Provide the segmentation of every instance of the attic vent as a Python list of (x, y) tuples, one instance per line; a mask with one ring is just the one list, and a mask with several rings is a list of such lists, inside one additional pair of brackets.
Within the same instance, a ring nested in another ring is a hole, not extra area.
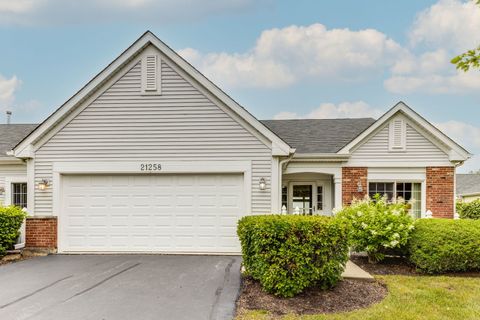
[(159, 94), (160, 92), (160, 87), (159, 83), (160, 78), (159, 69), (159, 60), (157, 55), (146, 55), (142, 62), (142, 88), (144, 93), (148, 93)]
[(390, 124), (390, 150), (393, 151), (404, 151), (406, 147), (406, 124), (404, 120), (402, 119), (394, 119)]

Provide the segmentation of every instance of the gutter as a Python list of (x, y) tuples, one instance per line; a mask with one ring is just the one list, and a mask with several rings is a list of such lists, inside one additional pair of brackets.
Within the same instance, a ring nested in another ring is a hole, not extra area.
[(279, 208), (280, 213), (282, 209), (281, 206), (281, 202), (282, 182), (282, 175), (284, 170), (288, 165), (288, 164), (292, 159), (294, 156), (295, 149), (291, 149), (294, 151), (288, 156), (289, 157), (280, 161), (279, 160), (278, 171), (278, 175), (277, 179), (279, 183), (277, 193), (278, 191), (279, 198), (278, 200), (280, 205)]
[(316, 161), (348, 161), (351, 155), (349, 154), (324, 153), (298, 153), (294, 155), (294, 159), (298, 159)]

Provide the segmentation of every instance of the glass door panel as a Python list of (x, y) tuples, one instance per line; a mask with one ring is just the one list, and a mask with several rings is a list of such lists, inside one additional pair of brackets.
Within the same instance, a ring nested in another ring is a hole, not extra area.
[(313, 187), (310, 183), (309, 185), (293, 185), (292, 196), (292, 205), (293, 213), (299, 212), (301, 214), (307, 214), (311, 215), (315, 211), (313, 207)]

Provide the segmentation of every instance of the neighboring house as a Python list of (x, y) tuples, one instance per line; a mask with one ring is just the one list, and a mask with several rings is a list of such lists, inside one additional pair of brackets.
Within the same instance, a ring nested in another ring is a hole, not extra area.
[[(412, 210), (419, 217), (430, 209), (435, 217), (453, 218), (454, 214), (454, 170), (471, 156), (468, 152), (403, 103), (399, 103), (378, 119), (290, 120), (259, 121), (152, 34), (147, 32), (70, 99), (13, 148), (9, 160), (27, 163), (23, 173), (27, 182), (27, 208), (32, 217), (27, 220), (26, 245), (36, 247), (58, 247), (58, 251), (67, 253), (98, 252), (238, 253), (240, 249), (236, 234), (236, 222), (242, 215), (280, 213), (284, 205), (289, 213), (297, 212), (331, 215), (333, 209), (351, 203), (352, 199), (380, 193), (415, 201)], [(1, 172), (5, 172), (10, 164), (5, 164)]]
[(470, 202), (475, 200), (480, 199), (480, 174), (456, 174), (456, 190), (457, 198), (465, 202)]
[(27, 173), (25, 161), (11, 156), (7, 156), (7, 154), (15, 145), (29, 134), (38, 125), (32, 124), (0, 124), (0, 205), (8, 205), (12, 204), (23, 207), (27, 207)]

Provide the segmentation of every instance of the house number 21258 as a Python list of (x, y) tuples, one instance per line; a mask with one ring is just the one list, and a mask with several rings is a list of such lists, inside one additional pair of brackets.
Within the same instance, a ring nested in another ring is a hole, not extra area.
[(162, 169), (161, 164), (151, 163), (146, 163), (144, 164), (140, 164), (140, 170), (143, 171), (160, 171)]

